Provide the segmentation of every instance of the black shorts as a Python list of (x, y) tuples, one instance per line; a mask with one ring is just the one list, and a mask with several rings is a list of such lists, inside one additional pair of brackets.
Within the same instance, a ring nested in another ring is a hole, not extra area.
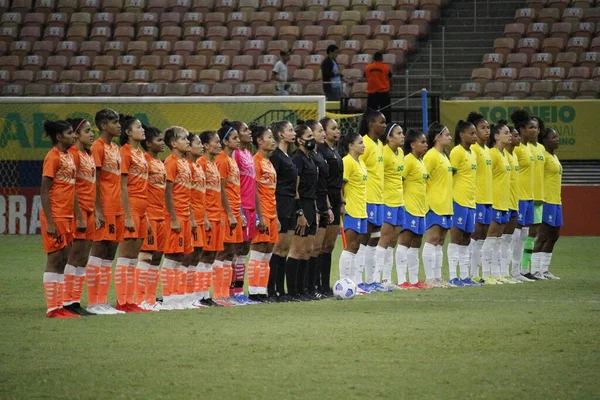
[(333, 222), (331, 222), (331, 225), (340, 225), (341, 221), (341, 190), (337, 189), (330, 189), (328, 193), (334, 217)]
[(315, 235), (317, 231), (317, 210), (315, 204), (315, 200), (311, 199), (304, 199), (300, 199), (302, 206), (303, 212), (308, 224), (308, 225), (305, 229), (303, 237), (311, 235)]
[(295, 205), (295, 201), (294, 197), (276, 195), (276, 205), (278, 218), (281, 225), (280, 233), (283, 234), (287, 233), (290, 230), (294, 230), (296, 225)]

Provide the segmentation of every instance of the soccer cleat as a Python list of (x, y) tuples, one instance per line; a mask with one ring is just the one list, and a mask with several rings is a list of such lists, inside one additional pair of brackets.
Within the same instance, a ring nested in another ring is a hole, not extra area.
[(560, 280), (561, 278), (554, 275), (551, 272), (547, 271), (543, 273), (543, 275), (546, 279), (553, 280)]
[(151, 311), (156, 312), (160, 311), (162, 308), (162, 306), (160, 302), (156, 302), (152, 305), (151, 306), (148, 302), (144, 301), (139, 306), (144, 309), (147, 310)]
[(72, 313), (82, 316), (87, 316), (94, 315), (94, 314), (87, 311), (81, 307), (80, 303), (76, 302), (78, 303), (73, 303), (67, 306), (62, 307)]
[[(263, 301), (260, 296), (261, 295), (255, 294), (250, 294), (248, 297), (249, 301), (251, 301), (255, 304), (261, 304)], [(271, 301), (266, 301), (269, 302)], [(266, 298), (266, 295), (265, 296)]]
[(79, 318), (82, 316), (70, 312), (61, 307), (62, 308), (58, 308), (46, 313), (46, 317), (49, 318), (65, 319), (72, 318)]
[(428, 284), (427, 285), (427, 281), (423, 282), (424, 281), (420, 281), (416, 284), (412, 286), (416, 289), (433, 289), (434, 287)]
[(513, 276), (513, 280), (514, 279), (520, 282), (533, 282), (534, 280), (529, 279), (523, 275), (519, 275), (517, 276)]
[(207, 298), (209, 299), (204, 299), (200, 300), (201, 303), (209, 307), (222, 307), (222, 305), (218, 304), (216, 301), (211, 298)]
[(510, 279), (506, 277), (502, 276), (496, 278), (495, 279), (503, 284), (516, 284), (516, 282), (514, 282)]
[(457, 278), (453, 278), (455, 279), (452, 279), (448, 282), (449, 286), (454, 287), (465, 287), (466, 285), (464, 282)]
[(391, 292), (392, 290), (391, 288), (387, 288), (380, 283), (378, 282), (374, 282), (368, 285), (372, 292)]
[(198, 298), (191, 302), (191, 306), (196, 309), (201, 308), (208, 308), (209, 306), (202, 303), (202, 299)]
[(440, 283), (439, 283), (434, 279), (426, 279), (424, 283), (424, 284), (432, 287), (433, 288), (440, 288), (442, 287)]
[(128, 304), (128, 311), (125, 312), (132, 313), (150, 313), (154, 311), (144, 309), (135, 304), (130, 304), (132, 303)]
[(232, 304), (228, 301), (222, 298), (220, 299), (215, 299), (214, 302), (224, 307), (231, 307), (235, 305), (233, 304)]
[(503, 283), (501, 282), (490, 276), (491, 277), (488, 277), (484, 278), (484, 284), (487, 285), (500, 285)]
[(105, 314), (109, 315), (124, 314), (125, 314), (125, 312), (120, 310), (118, 310), (110, 305), (111, 304), (104, 303), (106, 304), (100, 304), (101, 307), (104, 311), (105, 309)]
[(393, 283), (390, 279), (390, 281), (388, 281), (387, 280), (382, 282), (382, 286), (390, 291), (396, 290), (400, 290), (399, 286)]
[(483, 283), (473, 280), (469, 277), (465, 278), (460, 280), (466, 285), (464, 286), (483, 286)]
[(536, 271), (533, 275), (536, 279), (541, 280), (547, 280), (547, 279), (540, 271)]
[(117, 303), (116, 310), (124, 312), (129, 312), (129, 305), (130, 304), (126, 303), (122, 305)]
[(480, 276), (477, 276), (472, 278), (472, 280), (475, 282), (484, 283), (484, 278)]
[(233, 297), (237, 300), (236, 301), (240, 302), (240, 301), (247, 305), (253, 305), (262, 303), (259, 300), (258, 302), (251, 299), (243, 293), (241, 293), (236, 295)]
[(372, 292), (369, 285), (365, 283), (360, 283), (356, 286), (357, 290), (357, 294), (367, 294)]
[(91, 306), (89, 306), (85, 309), (90, 313), (97, 315), (107, 315), (116, 314), (107, 312), (106, 311), (102, 306), (101, 304), (95, 304)]
[(443, 288), (447, 288), (450, 287), (449, 283), (446, 281), (440, 278), (436, 278), (435, 280), (438, 285), (442, 285), (439, 287)]
[(407, 290), (411, 289), (413, 285), (412, 286), (410, 282), (404, 282), (401, 284), (397, 285), (397, 287), (401, 290)]
[(535, 275), (529, 272), (530, 273), (522, 274), (523, 276), (531, 281), (536, 281), (540, 279), (535, 276)]

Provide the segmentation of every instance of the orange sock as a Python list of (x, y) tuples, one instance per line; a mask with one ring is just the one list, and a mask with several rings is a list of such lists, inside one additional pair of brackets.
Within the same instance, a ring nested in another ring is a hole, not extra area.
[(115, 288), (117, 299), (118, 305), (125, 305), (127, 302), (127, 275), (129, 264), (130, 259), (126, 258), (118, 258), (116, 267), (115, 272)]
[(203, 269), (203, 265), (200, 264), (202, 263), (197, 263), (199, 264), (195, 267), (194, 278), (194, 293), (198, 293), (198, 294), (202, 291), (202, 287), (203, 273), (204, 275)]
[(212, 273), (212, 266), (206, 263), (201, 263), (202, 269), (201, 274), (201, 285), (202, 283), (201, 289), (202, 295), (205, 299), (210, 297), (210, 289), (213, 271)]
[(196, 267), (194, 266), (188, 266), (187, 268), (186, 281), (186, 285), (185, 294), (188, 295), (193, 295), (195, 291), (196, 281)]
[(137, 259), (130, 259), (129, 265), (127, 269), (126, 292), (126, 303), (131, 304), (135, 304), (136, 277), (136, 271)]
[(173, 267), (174, 275), (174, 280), (172, 290), (172, 295), (175, 295), (179, 293), (179, 288), (181, 280), (181, 271), (178, 266)]
[(185, 295), (186, 291), (187, 281), (187, 274), (188, 268), (180, 265), (177, 269), (180, 272), (179, 276), (179, 280), (177, 294), (180, 295)]
[(102, 260), (102, 265), (100, 269), (99, 277), (98, 290), (98, 303), (103, 304), (108, 304), (108, 293), (111, 285), (112, 267), (112, 260)]
[(56, 295), (57, 307), (59, 308), (63, 307), (63, 296), (65, 291), (64, 274), (58, 273), (57, 276), (57, 297)]
[(81, 300), (86, 277), (86, 272), (84, 267), (76, 267), (75, 279), (72, 296), (72, 301), (75, 303), (81, 303)]
[(62, 298), (64, 305), (69, 305), (73, 303), (75, 280), (76, 282), (76, 269), (73, 265), (67, 264), (64, 271), (64, 290)]
[(163, 266), (161, 274), (161, 279), (163, 298), (169, 296), (176, 294), (174, 290), (175, 289), (176, 275), (177, 262), (169, 259), (164, 259)]
[(147, 272), (147, 276), (145, 292), (145, 301), (151, 305), (155, 304), (156, 300), (156, 295), (157, 291), (159, 274), (159, 270), (158, 266), (150, 265)]
[(146, 300), (146, 291), (148, 283), (149, 268), (149, 264), (144, 261), (139, 261), (135, 270), (135, 294), (136, 304), (140, 305), (142, 303)]
[(250, 294), (258, 294), (257, 289), (258, 280), (257, 267), (258, 261), (250, 257), (247, 267), (248, 285), (248, 290)]
[(95, 257), (91, 256), (93, 257), (89, 257), (88, 263), (86, 269), (87, 286), (88, 306), (89, 307), (98, 303), (98, 292), (100, 273), (102, 261), (100, 258)]
[(43, 277), (43, 283), (46, 301), (47, 307), (47, 313), (57, 308), (58, 308), (57, 300), (58, 298), (58, 274), (50, 272), (44, 272)]
[(213, 299), (220, 299), (222, 296), (223, 272), (223, 265), (222, 261), (215, 261), (213, 265), (212, 283), (213, 289)]
[(233, 276), (232, 262), (230, 261), (224, 261), (223, 264), (223, 279), (222, 296), (226, 299), (230, 297), (230, 287), (232, 282)]
[(260, 268), (260, 273), (259, 290), (259, 294), (267, 294), (267, 288), (270, 272), (270, 268), (269, 261), (265, 260), (261, 260), (259, 268)]

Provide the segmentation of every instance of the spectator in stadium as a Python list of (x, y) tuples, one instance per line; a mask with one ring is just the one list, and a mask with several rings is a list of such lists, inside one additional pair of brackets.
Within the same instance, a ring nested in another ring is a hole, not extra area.
[(278, 95), (289, 95), (288, 88), (289, 90), (288, 77), (288, 69), (287, 64), (290, 59), (290, 55), (289, 51), (282, 50), (280, 53), (280, 59), (275, 65), (272, 71), (272, 79), (276, 81), (276, 86)]
[(376, 52), (373, 57), (373, 62), (365, 67), (365, 76), (367, 83), (367, 91), (368, 95), (367, 102), (367, 107), (373, 109), (381, 111), (386, 118), (386, 121), (391, 121), (390, 92), (390, 87), (391, 71), (389, 65), (383, 62), (383, 54), (380, 52)]
[(321, 68), (323, 83), (323, 90), (328, 101), (339, 101), (341, 97), (342, 87), (342, 79), (343, 75), (341, 74), (339, 66), (336, 60), (337, 56), (339, 53), (339, 48), (334, 44), (327, 46), (327, 57), (322, 61)]

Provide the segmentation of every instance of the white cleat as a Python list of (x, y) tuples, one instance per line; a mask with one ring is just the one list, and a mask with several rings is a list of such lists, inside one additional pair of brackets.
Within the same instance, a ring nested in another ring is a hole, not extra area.
[(548, 278), (543, 275), (540, 271), (536, 271), (533, 275), (535, 277), (539, 279), (540, 280), (547, 280)]
[(534, 282), (534, 280), (532, 280), (522, 275), (517, 275), (519, 276), (515, 276), (512, 278), (521, 282)]
[(546, 279), (553, 280), (560, 280), (561, 278), (554, 275), (551, 272), (547, 271), (543, 273), (543, 275)]
[(383, 281), (382, 284), (382, 286), (386, 289), (398, 290), (402, 290), (397, 285), (390, 281)]
[(155, 304), (154, 305), (150, 305), (148, 302), (144, 301), (138, 306), (141, 308), (145, 310), (156, 312), (158, 312), (161, 310), (161, 306), (159, 302), (155, 302)]

